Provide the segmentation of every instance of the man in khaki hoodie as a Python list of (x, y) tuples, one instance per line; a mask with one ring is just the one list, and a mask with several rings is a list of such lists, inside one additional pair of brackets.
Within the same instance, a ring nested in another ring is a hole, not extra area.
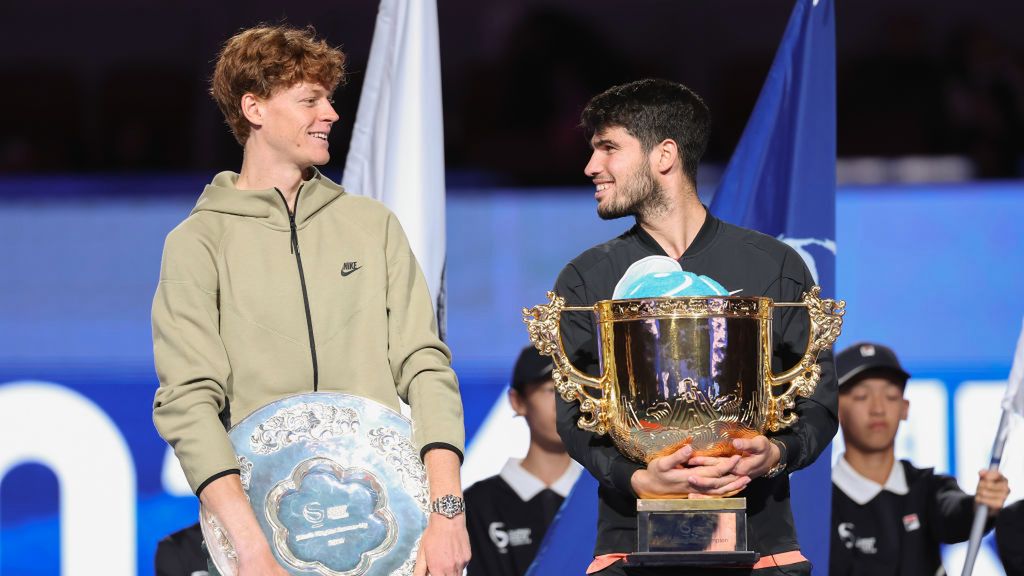
[(348, 194), (314, 168), (329, 161), (328, 136), (337, 116), (330, 98), (343, 76), (344, 54), (314, 36), (312, 29), (266, 26), (242, 31), (226, 42), (217, 63), (210, 90), (244, 152), (240, 173), (222, 172), (206, 187), (189, 217), (167, 236), (153, 312), (154, 355), (160, 383), (154, 402), (154, 424), (174, 449), (192, 488), (225, 528), (238, 554), (239, 574), (288, 574), (276, 562), (242, 489), (237, 461), (225, 428), (264, 405), (289, 395), (320, 390), (354, 393), (398, 410), (401, 400), (411, 405), (414, 423), (413, 440), (426, 466), (431, 500), (448, 513), (432, 513), (421, 541), (415, 575), (452, 576), (461, 573), (470, 556), (458, 472), (464, 444), (462, 406), (448, 348), (439, 340), (427, 286), (396, 217), (377, 201)]

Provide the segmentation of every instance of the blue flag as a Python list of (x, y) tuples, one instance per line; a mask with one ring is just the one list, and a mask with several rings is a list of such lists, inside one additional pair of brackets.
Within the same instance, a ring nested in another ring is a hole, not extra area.
[[(831, 0), (798, 0), (753, 112), (711, 204), (711, 211), (720, 219), (778, 237), (793, 247), (804, 259), (825, 295), (834, 295), (835, 269), (835, 202), (836, 114), (834, 4)], [(792, 492), (801, 496), (791, 500), (802, 551), (815, 567), (815, 573), (827, 574), (831, 508), (830, 449), (826, 449), (813, 465), (791, 476)]]
[[(832, 0), (797, 0), (780, 46), (754, 110), (711, 204), (711, 211), (720, 219), (778, 237), (788, 243), (804, 258), (825, 294), (833, 294), (835, 245), (835, 57), (834, 8)], [(527, 576), (562, 576), (580, 573), (590, 562), (596, 534), (597, 500), (595, 479), (584, 472), (550, 528)], [(793, 492), (802, 496), (792, 500), (801, 548), (820, 573), (827, 573), (831, 490), (829, 451), (824, 452), (814, 465), (792, 476)]]
[(593, 548), (596, 541), (598, 482), (591, 474), (584, 469), (548, 529), (537, 555), (525, 576), (565, 576), (582, 574), (593, 558)]

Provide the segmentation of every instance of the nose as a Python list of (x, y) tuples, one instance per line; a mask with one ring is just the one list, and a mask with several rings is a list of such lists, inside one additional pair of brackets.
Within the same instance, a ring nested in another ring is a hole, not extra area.
[(885, 410), (885, 403), (883, 398), (875, 396), (872, 396), (869, 401), (869, 409), (871, 414), (876, 415), (884, 414)]
[(594, 150), (584, 170), (585, 174), (588, 178), (593, 178), (602, 172), (602, 164), (598, 150)]
[(322, 119), (327, 122), (333, 123), (339, 120), (340, 117), (337, 113), (333, 105), (330, 101), (325, 100), (322, 115), (323, 113)]

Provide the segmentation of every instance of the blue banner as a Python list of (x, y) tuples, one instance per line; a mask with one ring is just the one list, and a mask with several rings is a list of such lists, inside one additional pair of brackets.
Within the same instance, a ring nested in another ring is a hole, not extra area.
[[(803, 257), (825, 295), (834, 294), (835, 270), (835, 197), (836, 119), (834, 3), (830, 0), (798, 0), (753, 112), (711, 204), (711, 211), (723, 220), (775, 236), (792, 246)], [(813, 465), (791, 476), (792, 493), (801, 495), (791, 500), (802, 550), (815, 567), (815, 573), (827, 573), (831, 507), (830, 448), (825, 451)]]
[[(87, 177), (58, 180), (50, 177), (0, 178), (0, 195), (11, 199), (0, 210), (0, 269), (0, 417), (0, 521), (0, 575), (35, 576), (73, 575), (151, 576), (157, 540), (196, 521), (197, 500), (173, 481), (181, 468), (152, 426), (152, 399), (157, 383), (152, 364), (149, 313), (163, 238), (189, 211), (203, 180), (183, 177)], [(1024, 183), (848, 187), (837, 191), (837, 242), (844, 247), (838, 259), (836, 291), (857, 307), (844, 324), (842, 343), (878, 337), (894, 347), (915, 379), (907, 391), (912, 408), (897, 437), (897, 457), (958, 476), (961, 486), (972, 490), (989, 454), (975, 448), (992, 441), (1024, 305), (1018, 297), (1024, 282), (1024, 268), (1005, 265), (1024, 250)], [(497, 398), (504, 395), (513, 360), (526, 341), (517, 307), (538, 302), (558, 268), (580, 250), (614, 235), (622, 224), (577, 217), (593, 209), (592, 191), (581, 189), (542, 192), (501, 189), (452, 194), (448, 200), (449, 241), (449, 292), (452, 303), (449, 329), (465, 405), (467, 437), (476, 446)], [(579, 481), (555, 531), (572, 545), (554, 549), (557, 558), (579, 557), (557, 576), (579, 575), (590, 560), (596, 516), (596, 481)], [(522, 457), (527, 450), (526, 423), (505, 414), (523, 429), (521, 439), (508, 434), (484, 448), (496, 456), (493, 466), (479, 470), (478, 479), (497, 473), (508, 457)], [(947, 303), (963, 300), (963, 284), (947, 280), (951, 260), (961, 277), (982, 279), (986, 296), (952, 309)], [(1024, 450), (1006, 451), (1003, 468), (1012, 486), (1024, 486)], [(974, 574), (1002, 576), (994, 551), (985, 545)], [(963, 222), (986, 222), (983, 232), (963, 234)], [(914, 294), (913, 306), (894, 304), (893, 294)], [(947, 573), (957, 574), (956, 553), (947, 550)], [(162, 192), (139, 198), (139, 190)], [(59, 200), (39, 200), (41, 192)]]

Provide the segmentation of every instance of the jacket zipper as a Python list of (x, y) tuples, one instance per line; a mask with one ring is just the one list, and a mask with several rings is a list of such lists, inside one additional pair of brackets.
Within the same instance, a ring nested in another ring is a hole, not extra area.
[(291, 252), (295, 255), (305, 311), (312, 362), (313, 376), (313, 390), (318, 391), (318, 366), (310, 306), (298, 240), (295, 216), (302, 187), (301, 184), (296, 194), (295, 212), (289, 209), (285, 197), (280, 190), (276, 189), (284, 204), (289, 217), (290, 231)]

